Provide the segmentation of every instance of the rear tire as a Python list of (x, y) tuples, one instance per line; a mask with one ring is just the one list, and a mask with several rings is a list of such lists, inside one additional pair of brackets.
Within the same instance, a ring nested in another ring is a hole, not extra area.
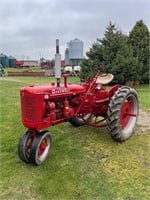
[(130, 137), (132, 136), (134, 128), (136, 124), (137, 119), (139, 110), (137, 93), (136, 92), (134, 89), (126, 86), (123, 86), (117, 90), (111, 100), (109, 105), (107, 113), (107, 117), (106, 121), (109, 132), (112, 138), (117, 141), (121, 142), (126, 140)]
[(30, 155), (31, 162), (36, 165), (40, 165), (45, 161), (49, 154), (51, 147), (52, 142), (52, 138), (50, 134), (46, 129), (45, 131), (41, 131), (34, 139), (33, 143), (32, 144)]

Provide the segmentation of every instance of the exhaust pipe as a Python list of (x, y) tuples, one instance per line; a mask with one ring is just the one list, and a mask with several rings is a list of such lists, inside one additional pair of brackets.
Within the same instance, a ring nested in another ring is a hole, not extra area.
[(60, 85), (61, 71), (61, 54), (59, 52), (59, 39), (56, 39), (56, 47), (55, 62), (55, 76), (57, 83), (58, 88)]

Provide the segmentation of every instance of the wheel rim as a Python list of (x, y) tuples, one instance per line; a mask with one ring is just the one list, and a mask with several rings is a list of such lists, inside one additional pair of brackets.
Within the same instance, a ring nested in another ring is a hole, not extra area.
[(132, 106), (131, 101), (127, 100), (126, 100), (123, 105), (121, 111), (121, 116), (120, 117), (122, 128), (125, 128), (129, 121), (132, 116), (130, 116), (132, 111)]
[(50, 138), (47, 136), (43, 138), (42, 139), (40, 143), (38, 148), (36, 157), (37, 159), (40, 163), (44, 161), (48, 155), (49, 154), (50, 144)]
[(133, 95), (132, 95), (128, 97), (127, 98), (124, 102), (121, 109), (120, 116), (120, 122), (123, 133), (128, 134), (130, 134), (132, 132), (135, 125), (138, 113), (138, 105), (137, 98)]

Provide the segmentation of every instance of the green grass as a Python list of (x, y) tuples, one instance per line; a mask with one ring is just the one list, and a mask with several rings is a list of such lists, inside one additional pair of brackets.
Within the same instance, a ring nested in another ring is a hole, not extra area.
[(15, 71), (20, 72), (25, 70), (34, 71), (42, 71), (41, 67), (31, 67), (27, 68), (29, 67), (25, 68), (27, 67), (23, 68), (17, 68), (12, 67), (8, 68), (4, 68), (5, 72), (7, 73), (9, 71)]
[[(8, 78), (17, 80), (21, 82), (26, 86), (27, 85), (32, 85), (30, 84), (38, 85), (51, 84), (52, 82), (56, 82), (56, 81), (55, 77), (35, 77), (19, 76), (14, 76), (10, 77), (5, 77)], [(78, 83), (80, 82), (80, 78), (78, 77), (68, 77), (68, 83)], [(65, 82), (64, 81), (63, 76), (61, 79), (61, 83)]]
[[(118, 143), (113, 141), (105, 128), (99, 129), (85, 126), (78, 128), (73, 127), (68, 123), (48, 128), (52, 134), (53, 138), (52, 152), (48, 159), (39, 167), (29, 164), (22, 163), (19, 159), (17, 153), (17, 147), (19, 138), (25, 129), (21, 124), (20, 111), (20, 106), (19, 89), (23, 86), (34, 83), (39, 84), (49, 83), (49, 78), (37, 78), (17, 77), (23, 82), (0, 81), (0, 146), (0, 191), (1, 189), (0, 199), (5, 200), (26, 200), (28, 199), (37, 200), (106, 200), (111, 199), (118, 200), (141, 200), (149, 199), (149, 133), (145, 132), (142, 133), (137, 129), (133, 137), (124, 143)], [(145, 109), (148, 109), (147, 95), (148, 91), (148, 86), (140, 87), (138, 91), (140, 99), (140, 106)], [(72, 82), (79, 81), (75, 77)]]
[(140, 85), (137, 89), (137, 91), (139, 95), (139, 101), (140, 105), (143, 109), (147, 109), (150, 110), (150, 86), (148, 85)]

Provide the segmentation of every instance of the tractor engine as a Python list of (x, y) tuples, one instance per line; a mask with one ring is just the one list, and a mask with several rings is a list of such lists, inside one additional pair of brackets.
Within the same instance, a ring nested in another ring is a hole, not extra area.
[(31, 86), (22, 88), (20, 93), (21, 95), (21, 101), (22, 121), (23, 125), (27, 127), (27, 128), (40, 130), (41, 129), (49, 127), (50, 125), (54, 125), (65, 121), (74, 116), (75, 112), (75, 109), (71, 106), (77, 104), (79, 96), (84, 93), (86, 89), (83, 86), (79, 85), (70, 85), (70, 87), (63, 87), (65, 86), (58, 87), (53, 84), (49, 86)]

